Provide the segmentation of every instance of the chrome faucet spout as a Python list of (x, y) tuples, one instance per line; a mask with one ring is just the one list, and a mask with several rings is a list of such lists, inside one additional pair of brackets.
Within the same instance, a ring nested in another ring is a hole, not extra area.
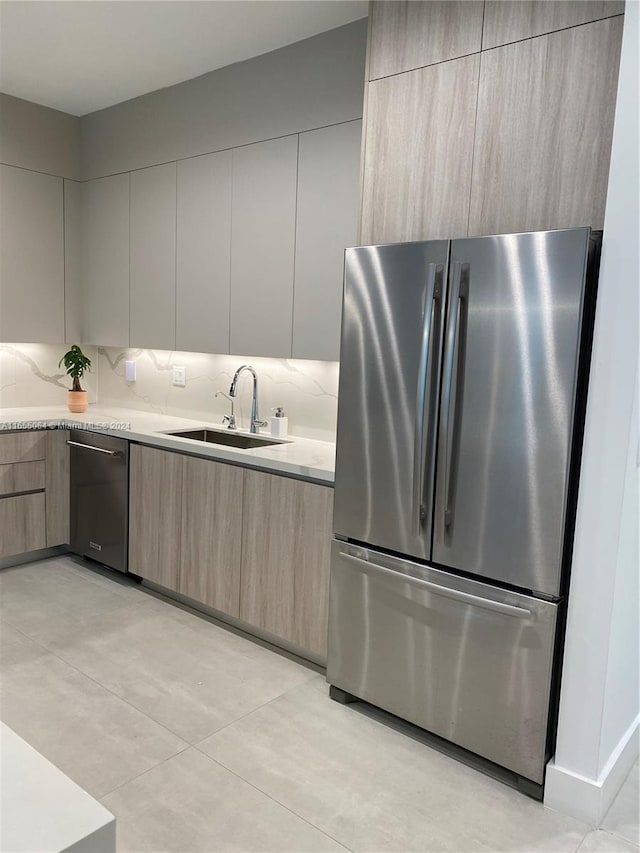
[(245, 370), (250, 372), (253, 378), (252, 408), (251, 410), (250, 433), (257, 433), (259, 428), (267, 426), (267, 422), (260, 419), (258, 412), (258, 379), (255, 369), (250, 365), (245, 364), (238, 368), (235, 373), (232, 380), (228, 394), (232, 397), (237, 397), (237, 386), (239, 377)]

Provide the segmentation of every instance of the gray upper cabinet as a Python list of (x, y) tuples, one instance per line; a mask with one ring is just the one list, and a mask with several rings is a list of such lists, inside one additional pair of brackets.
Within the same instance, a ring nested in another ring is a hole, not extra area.
[(389, 2), (372, 2), (371, 35), (369, 61), (369, 79), (375, 79), (478, 52), (481, 47), (483, 20), (483, 3), (473, 0), (393, 0)]
[(230, 348), (232, 354), (280, 357), (290, 357), (292, 340), (293, 287), (298, 140), (297, 135), (255, 144), (233, 150), (233, 182), (232, 205)]
[(170, 350), (175, 348), (176, 252), (176, 163), (172, 163), (131, 172), (130, 229), (130, 345), (136, 347), (154, 348)]
[(82, 290), (81, 257), (82, 235), (81, 229), (82, 221), (82, 201), (83, 185), (76, 181), (64, 179), (64, 247), (65, 281), (64, 295), (65, 305), (65, 343), (75, 343), (84, 340), (82, 334)]
[(0, 340), (7, 342), (63, 343), (65, 339), (64, 297), (63, 184), (61, 178), (23, 169), (0, 165)]
[(177, 350), (219, 353), (229, 353), (229, 347), (232, 152), (226, 151), (180, 161), (177, 166), (177, 236), (176, 291), (176, 346)]
[(603, 227), (623, 17), (614, 17), (491, 50), (483, 55), (476, 127), (469, 235), (501, 233), (580, 226)]
[(104, 346), (125, 347), (129, 346), (129, 211), (130, 179), (128, 173), (89, 181), (82, 185), (82, 212), (81, 267), (83, 291), (82, 320), (82, 341)]
[(296, 228), (294, 305), (292, 354), (294, 358), (329, 360), (337, 360), (339, 356), (344, 249), (357, 243), (359, 192), (359, 169), (362, 121), (355, 121), (301, 134), (299, 140), (298, 186)]
[(624, 12), (624, 0), (553, 0), (487, 0), (485, 4), (482, 46), (484, 50), (508, 43), (583, 24)]
[(465, 236), (467, 228), (480, 56), (476, 54), (368, 83), (368, 90), (361, 228), (360, 243), (367, 244)]

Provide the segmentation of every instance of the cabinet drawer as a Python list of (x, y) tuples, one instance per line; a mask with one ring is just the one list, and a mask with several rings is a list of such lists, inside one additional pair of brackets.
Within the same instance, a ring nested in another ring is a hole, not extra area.
[(0, 465), (38, 460), (43, 460), (45, 456), (45, 431), (30, 431), (10, 433), (0, 435)]
[(0, 542), (0, 557), (6, 557), (24, 553), (46, 547), (45, 500), (44, 491), (34, 494), (0, 498), (0, 528), (2, 535)]
[(32, 461), (27, 462), (4, 464), (0, 465), (0, 495), (4, 495), (21, 492), (33, 491), (45, 488), (45, 461)]

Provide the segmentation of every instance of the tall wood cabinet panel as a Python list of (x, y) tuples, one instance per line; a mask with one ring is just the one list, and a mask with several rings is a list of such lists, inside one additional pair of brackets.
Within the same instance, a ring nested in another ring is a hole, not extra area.
[(175, 348), (176, 250), (176, 163), (171, 163), (131, 172), (130, 272), (131, 282), (130, 305), (130, 345), (136, 347), (154, 348), (171, 350)]
[(475, 0), (383, 0), (372, 3), (370, 28), (371, 32), (369, 63), (369, 79), (375, 79), (478, 52), (481, 47), (483, 20), (483, 3)]
[(186, 351), (225, 353), (229, 352), (229, 331), (232, 155), (230, 150), (181, 161), (177, 166), (177, 251), (176, 274), (176, 349)]
[(502, 47), (483, 53), (478, 106), (469, 228), (470, 235), (524, 231), (579, 226), (603, 227), (623, 18), (615, 17)]
[(624, 12), (624, 0), (618, 0), (539, 0), (487, 0), (484, 5), (484, 17), (482, 46), (484, 50), (508, 43), (587, 23)]
[(333, 489), (265, 473), (246, 470), (245, 475), (243, 507), (243, 539), (240, 610), (240, 618), (320, 657), (326, 655), (327, 610)]
[(359, 201), (359, 170), (362, 122), (355, 121), (300, 134), (297, 200), (292, 357), (304, 359), (338, 360), (339, 356), (344, 253), (345, 247), (356, 245)]
[(64, 294), (65, 316), (65, 342), (70, 344), (79, 342), (84, 340), (82, 333), (82, 312), (83, 286), (81, 268), (82, 230), (82, 197), (83, 187), (80, 182), (64, 179), (64, 259), (65, 271)]
[(57, 429), (46, 431), (45, 491), (46, 507), (46, 544), (48, 548), (69, 542), (70, 486), (70, 458), (68, 445), (69, 431)]
[(130, 179), (128, 173), (88, 181), (82, 185), (82, 223), (81, 266), (83, 293), (82, 318), (82, 341), (104, 346), (123, 347), (129, 346), (129, 221)]
[(360, 241), (365, 244), (463, 236), (467, 231), (475, 117), (480, 63), (478, 54), (368, 83), (367, 120), (365, 132), (365, 157)]
[(235, 354), (280, 357), (289, 357), (291, 353), (298, 136), (290, 136), (233, 149), (233, 185), (232, 208), (230, 352)]
[(182, 525), (179, 592), (227, 614), (237, 617), (239, 613), (240, 583), (240, 565), (242, 542), (242, 514), (243, 470), (230, 465), (192, 457), (184, 457)]
[(178, 591), (182, 498), (183, 456), (158, 449), (132, 445), (130, 449), (129, 570), (151, 581), (173, 590)]
[(0, 164), (0, 340), (7, 342), (61, 343), (65, 340), (64, 323), (63, 183), (62, 178)]

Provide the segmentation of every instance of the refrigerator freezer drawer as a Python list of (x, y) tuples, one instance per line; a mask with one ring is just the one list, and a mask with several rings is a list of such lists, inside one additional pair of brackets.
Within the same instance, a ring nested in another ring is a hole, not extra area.
[(361, 547), (333, 541), (332, 552), (327, 680), (333, 685), (424, 728), (539, 784), (543, 781), (553, 652), (558, 605), (456, 576)]

